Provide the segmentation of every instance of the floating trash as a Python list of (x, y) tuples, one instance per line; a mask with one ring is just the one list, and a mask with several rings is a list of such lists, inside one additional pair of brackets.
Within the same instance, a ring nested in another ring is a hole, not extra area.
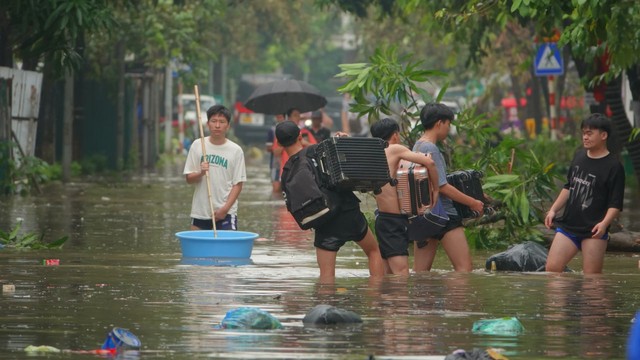
[(48, 266), (57, 266), (60, 264), (60, 260), (58, 259), (44, 259), (43, 261), (43, 265)]
[(15, 291), (15, 285), (11, 284), (3, 284), (2, 286), (2, 290), (3, 294), (13, 294)]
[(141, 345), (140, 340), (133, 334), (129, 330), (117, 327), (114, 327), (108, 334), (106, 339), (104, 343), (101, 348), (103, 350), (113, 350), (120, 351), (130, 349), (139, 349)]
[(351, 311), (338, 308), (328, 305), (321, 304), (314, 307), (307, 313), (303, 319), (303, 324), (345, 324), (362, 323), (361, 317), (356, 313)]
[(36, 352), (43, 353), (59, 353), (62, 351), (59, 349), (51, 346), (43, 345), (38, 346), (30, 345), (23, 350), (26, 352), (32, 353)]
[(528, 241), (523, 243), (510, 246), (506, 251), (493, 255), (486, 260), (485, 266), (487, 270), (498, 271), (508, 271), (531, 272), (544, 271), (548, 252), (543, 246), (534, 242)]
[(504, 317), (503, 318), (489, 319), (484, 319), (474, 322), (472, 330), (474, 334), (500, 335), (511, 336), (516, 336), (524, 333), (524, 327), (516, 317)]
[(271, 314), (261, 309), (250, 307), (242, 307), (230, 310), (226, 314), (220, 325), (215, 327), (219, 329), (256, 329), (260, 330), (279, 329), (283, 328), (282, 324)]
[(509, 360), (505, 356), (501, 354), (498, 350), (491, 348), (484, 350), (475, 348), (470, 352), (460, 349), (456, 350), (450, 354), (445, 357), (444, 360)]

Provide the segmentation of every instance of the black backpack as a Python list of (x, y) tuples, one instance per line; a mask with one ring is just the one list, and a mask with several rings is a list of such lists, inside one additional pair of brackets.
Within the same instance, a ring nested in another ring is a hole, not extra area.
[(315, 144), (303, 149), (295, 155), (291, 156), (283, 168), (281, 179), (281, 184), (287, 209), (291, 213), (301, 229), (317, 228), (332, 218), (339, 212), (341, 199), (338, 193), (327, 188), (322, 178), (323, 174), (319, 169), (315, 156)]

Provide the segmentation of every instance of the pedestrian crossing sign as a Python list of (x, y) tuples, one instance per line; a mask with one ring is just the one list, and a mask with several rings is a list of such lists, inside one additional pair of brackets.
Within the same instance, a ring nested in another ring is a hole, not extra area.
[(562, 75), (564, 71), (563, 60), (556, 43), (544, 43), (538, 47), (538, 50), (535, 58), (534, 67), (536, 76), (543, 76)]

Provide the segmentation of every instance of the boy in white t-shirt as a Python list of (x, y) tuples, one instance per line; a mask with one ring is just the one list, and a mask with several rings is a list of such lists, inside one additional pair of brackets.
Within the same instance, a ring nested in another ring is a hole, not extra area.
[[(207, 124), (210, 135), (204, 139), (206, 158), (203, 159), (201, 139), (196, 139), (190, 147), (183, 173), (186, 177), (187, 183), (195, 185), (190, 216), (192, 230), (208, 230), (213, 229), (213, 218), (215, 218), (217, 230), (237, 230), (237, 216), (238, 198), (246, 178), (246, 173), (244, 155), (240, 146), (225, 137), (231, 126), (230, 122), (231, 114), (227, 108), (221, 105), (214, 105), (207, 110)], [(214, 212), (212, 217), (206, 175), (208, 170), (211, 196)]]

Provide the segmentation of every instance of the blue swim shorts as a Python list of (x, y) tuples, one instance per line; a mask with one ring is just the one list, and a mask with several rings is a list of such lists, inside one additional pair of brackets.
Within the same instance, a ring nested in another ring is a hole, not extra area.
[[(581, 241), (590, 237), (581, 237), (571, 233), (557, 226), (556, 231), (556, 232), (564, 235), (570, 239), (579, 250), (581, 250)], [(609, 236), (608, 232), (603, 235), (601, 239), (607, 241), (609, 240)]]

